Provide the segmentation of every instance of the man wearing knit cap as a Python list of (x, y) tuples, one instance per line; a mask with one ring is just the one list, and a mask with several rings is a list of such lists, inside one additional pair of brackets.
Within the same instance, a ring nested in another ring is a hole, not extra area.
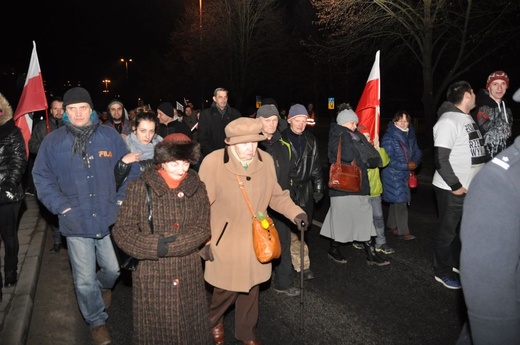
[(159, 121), (158, 131), (157, 131), (160, 136), (164, 138), (170, 134), (177, 133), (181, 133), (187, 136), (191, 139), (193, 139), (192, 133), (189, 127), (184, 123), (175, 119), (174, 110), (172, 103), (168, 102), (164, 102), (158, 105), (157, 112), (157, 117)]
[[(260, 119), (262, 124), (262, 133), (267, 139), (263, 141), (259, 142), (259, 147), (269, 153), (274, 158), (277, 180), (282, 189), (286, 190), (290, 188), (289, 176), (291, 153), (291, 149), (290, 144), (282, 139), (281, 134), (277, 129), (280, 117), (277, 107), (273, 104), (264, 104), (257, 110), (256, 117)], [(281, 293), (291, 297), (300, 295), (300, 290), (293, 286), (293, 271), (291, 257), (291, 230), (286, 218), (279, 214), (271, 211), (270, 214), (278, 231), (282, 250), (280, 259), (273, 263), (274, 269), (274, 289), (277, 293)]]
[(472, 112), (472, 116), (474, 117), (485, 140), (486, 149), (490, 159), (509, 146), (512, 133), (513, 116), (511, 110), (506, 105), (503, 99), (509, 86), (509, 79), (507, 74), (503, 71), (495, 71), (488, 76), (486, 84), (486, 89), (481, 89), (477, 94), (476, 106)]
[[(307, 119), (308, 115), (307, 110), (302, 104), (294, 104), (289, 108), (288, 121), (289, 127), (282, 132), (282, 138), (291, 145), (291, 168), (289, 173), (290, 179), (290, 187), (291, 197), (295, 203), (301, 207), (309, 217), (309, 222), (312, 222), (313, 211), (315, 202), (319, 202), (323, 196), (324, 185), (320, 158), (316, 137), (305, 129), (307, 124)], [(301, 243), (304, 239), (299, 239), (299, 234), (291, 231), (291, 250), (292, 264), (297, 272), (301, 272)], [(310, 264), (309, 251), (306, 243), (304, 244), (303, 267), (303, 276), (305, 280), (313, 279), (314, 275), (310, 268)]]
[(223, 88), (216, 88), (213, 94), (213, 102), (210, 108), (207, 108), (201, 111), (198, 128), (198, 139), (201, 145), (203, 157), (207, 155), (213, 151), (224, 147), (225, 132), (225, 127), (232, 121), (241, 117), (240, 112), (228, 105), (228, 91)]
[(109, 125), (116, 129), (119, 134), (121, 134), (122, 138), (126, 141), (126, 136), (130, 134), (132, 130), (132, 125), (130, 121), (126, 121), (127, 116), (126, 111), (122, 102), (118, 99), (114, 99), (108, 104), (107, 108), (109, 117), (108, 118), (108, 125)]
[[(65, 111), (62, 117), (65, 125), (49, 133), (41, 143), (33, 170), (33, 176), (39, 200), (54, 214), (58, 215), (60, 232), (66, 239), (78, 305), (83, 317), (90, 328), (94, 344), (109, 344), (111, 339), (105, 324), (108, 316), (105, 310), (110, 305), (111, 291), (120, 273), (119, 265), (110, 236), (110, 228), (115, 222), (119, 206), (123, 202), (126, 189), (126, 182), (117, 191), (114, 175), (116, 162), (129, 152), (121, 136), (111, 128), (100, 124), (88, 91), (80, 87), (75, 87), (64, 93), (63, 104)], [(133, 179), (140, 173), (136, 164), (129, 174)]]

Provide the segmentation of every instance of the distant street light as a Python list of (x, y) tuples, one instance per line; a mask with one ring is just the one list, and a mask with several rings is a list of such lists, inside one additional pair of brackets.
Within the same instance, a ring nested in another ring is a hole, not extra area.
[(121, 58), (121, 62), (125, 63), (126, 74), (126, 78), (128, 78), (129, 74), (129, 68), (128, 66), (129, 62), (132, 62), (132, 59), (127, 59)]
[(109, 93), (108, 84), (112, 81), (108, 79), (105, 79), (102, 81), (105, 85), (105, 90), (102, 91), (105, 93)]
[(202, 47), (202, 24), (203, 26), (202, 19), (202, 0), (199, 0), (199, 22), (200, 40), (200, 44)]

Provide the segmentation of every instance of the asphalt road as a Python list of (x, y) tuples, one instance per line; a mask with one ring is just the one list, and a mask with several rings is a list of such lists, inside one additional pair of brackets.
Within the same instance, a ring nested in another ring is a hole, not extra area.
[[(436, 225), (437, 215), (428, 171), (419, 175), (420, 183), (418, 189), (414, 191), (410, 208), (410, 230), (417, 238), (412, 241), (404, 241), (387, 232), (387, 241), (397, 252), (386, 257), (392, 262), (386, 267), (367, 266), (364, 252), (345, 244), (341, 249), (349, 261), (344, 265), (337, 264), (327, 257), (328, 240), (319, 235), (319, 226), (329, 208), (327, 195), (317, 207), (314, 225), (308, 234), (312, 269), (315, 273), (316, 279), (304, 283), (304, 298), (279, 295), (267, 283), (263, 286), (260, 298), (260, 316), (257, 333), (265, 345), (338, 344), (455, 344), (466, 316), (462, 290), (448, 290), (435, 281), (432, 265), (431, 234)], [(50, 229), (48, 230), (27, 344), (32, 345), (91, 344), (90, 333), (77, 308), (66, 249), (57, 254), (48, 253), (52, 243)], [(132, 325), (131, 288), (120, 281), (114, 289), (112, 305), (109, 309), (108, 327), (114, 344), (131, 344)], [(234, 313), (232, 309), (225, 319), (226, 345), (239, 343), (234, 339)], [(299, 278), (294, 283), (299, 285)]]

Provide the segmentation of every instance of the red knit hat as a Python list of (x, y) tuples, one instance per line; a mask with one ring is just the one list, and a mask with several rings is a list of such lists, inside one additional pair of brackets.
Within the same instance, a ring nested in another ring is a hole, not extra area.
[(496, 80), (502, 80), (506, 82), (506, 85), (508, 89), (509, 87), (509, 79), (507, 74), (503, 71), (501, 71), (500, 70), (492, 73), (488, 76), (486, 85), (486, 89), (488, 89), (491, 83)]

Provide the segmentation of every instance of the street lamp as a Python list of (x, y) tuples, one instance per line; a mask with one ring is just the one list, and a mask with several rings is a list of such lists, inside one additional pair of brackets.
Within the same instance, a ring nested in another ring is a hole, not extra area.
[(121, 58), (121, 62), (125, 63), (126, 74), (126, 78), (128, 78), (129, 75), (128, 70), (128, 63), (133, 61), (131, 60), (133, 59), (127, 59)]
[(105, 90), (102, 91), (105, 93), (109, 93), (108, 84), (112, 81), (108, 79), (105, 79), (102, 81), (105, 85)]

